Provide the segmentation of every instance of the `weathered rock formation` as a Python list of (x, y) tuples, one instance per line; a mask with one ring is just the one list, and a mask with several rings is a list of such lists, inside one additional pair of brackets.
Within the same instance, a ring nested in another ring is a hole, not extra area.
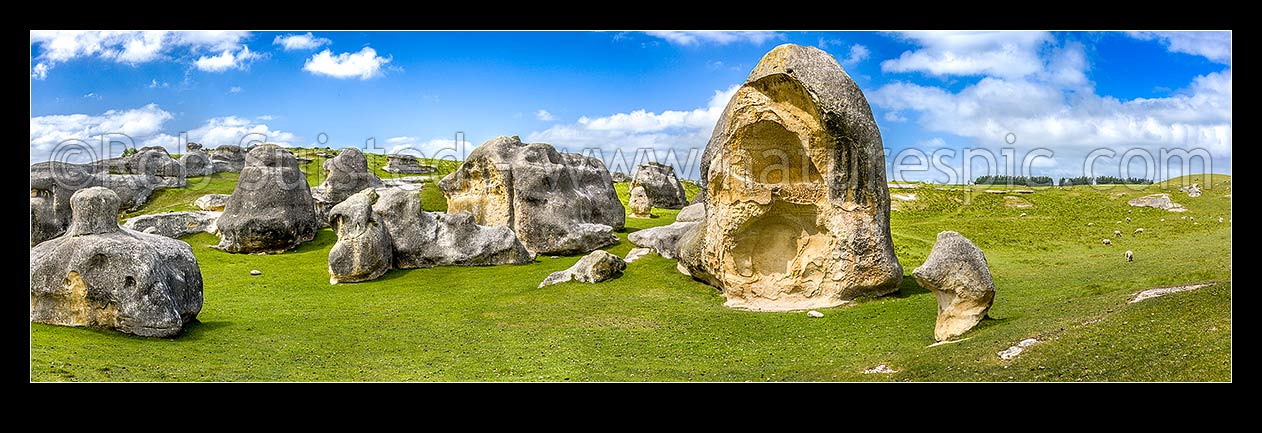
[(677, 215), (675, 221), (678, 222), (694, 222), (703, 221), (705, 218), (705, 206), (701, 203), (695, 203), (684, 207)]
[(102, 186), (111, 189), (120, 197), (122, 210), (134, 210), (144, 204), (156, 187), (158, 182), (157, 178), (149, 175), (108, 174), (108, 166), (96, 163), (90, 164), (76, 164), (56, 162), (44, 162), (31, 165), (30, 170), (31, 199), (30, 203), (31, 219), (31, 245), (59, 236), (64, 232), (71, 219), (70, 199), (76, 191), (93, 186)]
[(477, 224), (509, 227), (529, 250), (544, 254), (569, 254), (589, 251), (618, 242), (612, 232), (624, 227), (625, 211), (613, 187), (610, 176), (603, 163), (597, 158), (558, 152), (550, 145), (543, 143), (523, 144), (518, 137), (500, 136), (475, 148), (457, 170), (444, 178), (439, 185), (447, 198), (449, 215), (469, 211)]
[(437, 171), (436, 167), (420, 165), (416, 157), (404, 154), (392, 154), (387, 156), (387, 163), (383, 170), (393, 173), (406, 174), (426, 174), (433, 173)]
[(638, 247), (651, 248), (664, 258), (671, 259), (678, 257), (681, 239), (696, 235), (699, 222), (676, 222), (669, 225), (643, 229), (627, 234), (627, 240)]
[(206, 194), (195, 200), (194, 205), (200, 209), (210, 211), (223, 211), (230, 197), (228, 194)]
[(735, 94), (717, 123), (702, 159), (702, 195), (706, 217), (694, 235), (681, 240), (680, 259), (691, 275), (723, 290), (728, 306), (765, 311), (778, 311), (832, 307), (862, 295), (883, 295), (897, 291), (903, 272), (895, 256), (889, 230), (889, 202), (881, 137), (862, 91), (830, 55), (816, 48), (785, 44), (767, 53)]
[(217, 233), (216, 222), (222, 212), (199, 211), (192, 211), (188, 212), (172, 212), (141, 215), (127, 219), (122, 226), (126, 229), (155, 234), (170, 238), (177, 238), (187, 235), (204, 232), (211, 233)]
[(638, 165), (632, 177), (631, 188), (644, 187), (653, 207), (671, 209), (679, 209), (688, 204), (683, 186), (676, 176), (673, 167), (655, 162)]
[(565, 270), (552, 273), (545, 280), (540, 283), (539, 287), (571, 281), (590, 283), (599, 283), (619, 276), (626, 267), (626, 263), (622, 258), (602, 250), (596, 250), (581, 258), (576, 264)]
[(313, 190), (313, 197), (318, 201), (330, 207), (361, 191), (366, 188), (381, 186), (381, 180), (370, 172), (365, 155), (357, 148), (349, 147), (342, 150), (339, 155), (326, 161), (323, 168), (326, 172), (326, 177), (322, 184)]
[(229, 172), (240, 173), (243, 169), (245, 165), (246, 153), (241, 147), (234, 145), (222, 145), (210, 152), (211, 161), (217, 172)]
[(127, 164), (131, 174), (154, 176), (158, 179), (157, 187), (182, 187), (186, 185), (184, 166), (177, 160), (171, 157), (165, 148), (158, 146), (150, 146), (142, 148), (135, 154), (128, 158)]
[(317, 220), (313, 202), (305, 176), (297, 167), (296, 159), (289, 151), (272, 144), (264, 144), (256, 147), (248, 153), (245, 166), (241, 171), (238, 183), (217, 223), (222, 238), (217, 248), (234, 253), (283, 252), (313, 239), (321, 224)]
[(945, 231), (938, 234), (936, 242), (924, 264), (913, 270), (913, 275), (919, 284), (935, 293), (938, 306), (938, 314), (934, 333), (936, 341), (943, 341), (963, 334), (982, 320), (993, 303), (995, 290), (985, 257), (981, 250), (968, 239), (955, 231)]
[(79, 190), (71, 199), (73, 217), (66, 234), (35, 246), (30, 253), (30, 269), (31, 321), (56, 325), (100, 327), (143, 336), (168, 337), (178, 335), (186, 324), (194, 320), (202, 306), (202, 278), (195, 258), (189, 245), (180, 241), (120, 228), (116, 220), (120, 201), (113, 191), (100, 186)]
[(652, 218), (652, 203), (643, 187), (637, 186), (630, 190), (628, 206), (631, 212), (631, 217), (636, 218)]
[(1172, 212), (1185, 212), (1187, 209), (1180, 204), (1172, 202), (1168, 194), (1162, 193), (1157, 193), (1132, 199), (1128, 201), (1129, 205), (1135, 207), (1148, 207), (1165, 210)]
[(630, 182), (632, 179), (625, 173), (620, 171), (616, 171), (611, 173), (611, 179), (613, 183)]
[(417, 192), (398, 188), (391, 188), (382, 191), (373, 209), (390, 234), (395, 266), (401, 268), (418, 268), (438, 266), (479, 266), (529, 263), (535, 258), (522, 244), (510, 228), (484, 226), (476, 224), (471, 214), (464, 212), (453, 214), (430, 213), (422, 210), (421, 200)]
[(215, 167), (210, 158), (210, 155), (199, 149), (190, 149), (180, 156), (179, 162), (184, 168), (184, 172), (187, 177), (207, 176), (216, 173)]
[(380, 276), (390, 269), (393, 261), (391, 236), (373, 211), (373, 205), (379, 197), (372, 188), (366, 188), (361, 191), (345, 199), (330, 210), (329, 219), (338, 236), (338, 240), (329, 252), (328, 261), (331, 285), (341, 282), (358, 282), (371, 280)]

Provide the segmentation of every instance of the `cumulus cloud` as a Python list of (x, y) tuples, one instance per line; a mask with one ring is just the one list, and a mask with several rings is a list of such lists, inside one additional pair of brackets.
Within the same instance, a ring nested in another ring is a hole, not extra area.
[(279, 35), (274, 38), (273, 44), (281, 46), (285, 51), (312, 50), (324, 45), (330, 44), (332, 41), (326, 38), (316, 37), (310, 32), (303, 34), (297, 34)]
[(31, 77), (38, 80), (45, 79), (55, 65), (83, 57), (92, 57), (132, 65), (171, 58), (171, 54), (177, 50), (185, 49), (192, 53), (234, 51), (242, 47), (242, 42), (250, 36), (250, 32), (238, 31), (30, 31), (30, 43), (33, 53), (38, 52), (33, 61)]
[[(153, 103), (138, 108), (126, 110), (110, 110), (98, 115), (78, 114), (38, 116), (30, 118), (30, 159), (32, 163), (53, 159), (83, 162), (114, 156), (124, 147), (161, 146), (173, 152), (182, 151), (178, 136), (164, 131), (166, 122), (174, 118), (173, 114)], [(233, 116), (210, 118), (197, 128), (187, 131), (189, 141), (201, 143), (211, 147), (227, 144), (241, 144), (257, 141), (273, 142), (288, 146), (298, 140), (293, 133), (272, 129), (268, 125)], [(103, 136), (108, 141), (125, 143), (109, 149), (101, 145)], [(79, 145), (67, 145), (68, 141), (81, 143)]]
[(843, 65), (852, 67), (865, 60), (870, 57), (870, 52), (866, 46), (859, 44), (854, 44), (849, 49), (848, 56), (840, 60)]
[(1039, 58), (1039, 50), (1047, 44), (1053, 42), (1052, 34), (1044, 32), (971, 31), (919, 31), (900, 33), (901, 37), (920, 45), (920, 49), (905, 51), (898, 58), (882, 61), (881, 66), (883, 72), (922, 72), (938, 76), (961, 75), (986, 75), (1012, 78), (1025, 76), (1042, 71), (1043, 60)]
[(1218, 63), (1231, 64), (1231, 33), (1226, 31), (1163, 31), (1159, 32), (1128, 32), (1129, 36), (1142, 40), (1156, 40), (1166, 46), (1169, 51), (1201, 56)]
[(243, 46), (240, 50), (234, 53), (232, 50), (224, 50), (220, 54), (213, 56), (202, 56), (194, 62), (195, 67), (200, 70), (208, 72), (221, 72), (231, 69), (235, 69), (242, 70), (246, 69), (251, 62), (262, 57), (261, 54), (251, 52), (247, 46)]
[(698, 178), (700, 157), (718, 119), (740, 85), (733, 85), (727, 89), (715, 91), (705, 107), (688, 110), (667, 110), (659, 112), (640, 110), (597, 117), (582, 116), (576, 123), (556, 125), (545, 130), (533, 132), (525, 138), (530, 142), (546, 142), (566, 151), (582, 153), (600, 157), (611, 171), (631, 172), (634, 166), (647, 158), (674, 165), (683, 177)]
[(663, 39), (675, 45), (692, 46), (708, 43), (713, 43), (721, 45), (725, 45), (737, 42), (745, 42), (760, 45), (767, 41), (784, 39), (784, 35), (778, 32), (756, 31), (646, 31), (647, 35)]
[(536, 118), (542, 121), (553, 121), (557, 119), (553, 114), (546, 110), (542, 109), (535, 112)]
[(392, 61), (392, 56), (388, 57), (378, 56), (376, 51), (370, 47), (365, 47), (356, 53), (341, 53), (334, 56), (328, 48), (314, 55), (306, 61), (303, 69), (317, 75), (323, 75), (341, 79), (354, 78), (365, 80), (382, 75), (382, 66)]

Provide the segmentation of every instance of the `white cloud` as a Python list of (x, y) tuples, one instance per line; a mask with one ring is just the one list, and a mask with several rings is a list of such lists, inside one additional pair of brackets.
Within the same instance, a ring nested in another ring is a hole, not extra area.
[(855, 44), (850, 47), (848, 56), (840, 61), (843, 65), (852, 67), (865, 60), (870, 57), (870, 51), (863, 45), (859, 44)]
[[(181, 151), (178, 136), (163, 132), (165, 123), (175, 117), (155, 104), (149, 104), (139, 108), (127, 110), (111, 110), (99, 115), (76, 114), (30, 117), (31, 163), (49, 160), (50, 157), (65, 158), (68, 150), (77, 149), (83, 150), (82, 146), (58, 148), (58, 144), (70, 140), (82, 140), (88, 144), (89, 156), (73, 158), (71, 162), (83, 162), (117, 155), (122, 149), (103, 150), (100, 144), (101, 135), (108, 135), (111, 141), (123, 141), (128, 146), (140, 147), (153, 145), (162, 146), (173, 152)], [(271, 129), (268, 125), (233, 116), (211, 118), (197, 128), (187, 131), (189, 140), (213, 147), (225, 144), (245, 144), (252, 140), (272, 142), (287, 146), (297, 141), (297, 137), (292, 133)]]
[(356, 53), (342, 53), (335, 56), (328, 48), (314, 55), (306, 61), (303, 69), (317, 75), (324, 75), (340, 79), (353, 78), (357, 77), (361, 80), (365, 80), (382, 75), (382, 67), (392, 61), (392, 57), (380, 57), (375, 50), (370, 47), (365, 47)]
[(159, 83), (156, 79), (151, 79), (151, 83), (147, 87), (151, 89), (162, 88), (169, 88), (169, 83), (164, 81)]
[(273, 120), (277, 117), (276, 116), (270, 115), (261, 115), (256, 117), (257, 120), (268, 121)]
[(1201, 56), (1218, 63), (1231, 65), (1231, 33), (1227, 31), (1163, 31), (1159, 32), (1127, 32), (1132, 37), (1143, 40), (1157, 40), (1167, 47), (1168, 51)]
[(663, 39), (673, 44), (687, 46), (698, 45), (704, 43), (713, 43), (724, 45), (736, 42), (748, 42), (759, 46), (766, 41), (784, 39), (784, 35), (777, 32), (755, 31), (648, 31), (644, 33), (651, 36)]
[(557, 119), (553, 114), (546, 110), (542, 109), (535, 112), (536, 118), (542, 121), (553, 121)]
[(330, 44), (332, 41), (326, 38), (316, 37), (310, 32), (303, 34), (299, 34), (279, 35), (274, 38), (273, 44), (282, 46), (285, 51), (308, 50), (312, 50), (324, 45)]
[(83, 98), (88, 99), (93, 99), (100, 100), (103, 98), (99, 95), (94, 93), (95, 92), (91, 92), (84, 95), (83, 94)]
[(1039, 50), (1054, 40), (1048, 32), (983, 31), (921, 31), (901, 33), (903, 37), (920, 45), (920, 49), (905, 51), (898, 58), (882, 61), (881, 66), (883, 72), (923, 72), (938, 76), (955, 75), (986, 75), (1013, 78), (1034, 74), (1043, 70), (1043, 62), (1039, 57)]
[(927, 140), (923, 140), (917, 143), (917, 147), (943, 147), (947, 145), (947, 144), (942, 138), (938, 137), (934, 137)]
[(235, 94), (240, 93), (243, 91), (242, 87), (236, 86), (232, 86), (229, 90), (230, 95), (231, 94)]
[(224, 50), (219, 55), (213, 56), (202, 56), (193, 63), (197, 69), (208, 72), (222, 72), (229, 69), (237, 69), (242, 70), (246, 69), (251, 62), (262, 57), (263, 55), (251, 52), (247, 46), (242, 46), (241, 50), (235, 53), (231, 50)]
[(30, 40), (33, 53), (38, 51), (31, 74), (32, 79), (43, 80), (56, 64), (82, 57), (94, 57), (132, 65), (166, 59), (177, 49), (186, 49), (191, 53), (210, 51), (235, 50), (241, 46), (241, 42), (251, 36), (249, 32), (237, 31), (30, 31)]

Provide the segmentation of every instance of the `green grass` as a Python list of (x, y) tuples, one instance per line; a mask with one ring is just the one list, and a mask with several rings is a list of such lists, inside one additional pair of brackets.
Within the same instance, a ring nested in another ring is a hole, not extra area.
[[(918, 206), (891, 214), (894, 243), (906, 275), (899, 294), (823, 310), (825, 318), (811, 319), (800, 313), (756, 313), (726, 308), (718, 291), (675, 272), (675, 261), (651, 255), (629, 265), (624, 276), (601, 284), (566, 283), (539, 289), (535, 287), (548, 273), (571, 266), (579, 257), (541, 258), (522, 266), (393, 270), (374, 282), (329, 286), (326, 254), (336, 238), (328, 229), (294, 252), (278, 255), (234, 255), (207, 248), (218, 240), (208, 233), (186, 237), (199, 260), (205, 282), (205, 305), (197, 323), (178, 339), (149, 339), (90, 329), (31, 324), (31, 375), (37, 381), (229, 380), (357, 380), (732, 381), (852, 380), (861, 381), (1186, 380), (1231, 381), (1231, 270), (1230, 177), (1196, 199), (1155, 185), (1142, 188), (1048, 188), (1020, 197), (1036, 206), (1029, 209), (1007, 208), (1002, 195), (940, 191), (926, 185), (914, 190)], [(930, 347), (936, 310), (934, 297), (910, 278), (910, 271), (923, 261), (940, 230), (958, 230), (985, 250), (998, 291), (991, 317), (954, 344)], [(1126, 199), (1164, 191), (1191, 210), (1183, 214), (1127, 207)], [(1143, 289), (1196, 282), (1218, 282), (1213, 286), (1127, 305), (1134, 293)], [(625, 241), (626, 232), (671, 223), (678, 211), (656, 209), (657, 219), (628, 219), (622, 242), (607, 249), (622, 256), (633, 246)], [(1030, 336), (1044, 340), (1011, 362), (999, 359), (995, 353)], [(861, 374), (879, 363), (900, 371), (895, 374)], [(1122, 251), (1134, 250), (1135, 262), (1125, 262)], [(625, 204), (627, 184), (615, 185)]]

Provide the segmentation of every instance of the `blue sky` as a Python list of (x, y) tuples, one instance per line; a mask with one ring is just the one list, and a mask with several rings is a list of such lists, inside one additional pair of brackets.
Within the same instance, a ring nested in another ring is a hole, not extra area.
[[(612, 170), (651, 153), (696, 179), (697, 159), (730, 95), (766, 51), (783, 42), (816, 46), (832, 54), (867, 94), (887, 148), (887, 167), (915, 165), (923, 159), (956, 170), (902, 171), (896, 177), (919, 180), (953, 181), (963, 177), (963, 150), (1012, 148), (1018, 159), (1030, 158), (1032, 166), (1025, 175), (1080, 176), (1089, 157), (1097, 155), (1092, 174), (1118, 174), (1125, 154), (1131, 175), (1145, 177), (1145, 154), (1160, 161), (1162, 149), (1209, 154), (1213, 172), (1231, 173), (1231, 38), (1229, 32), (480, 32), (35, 32), (31, 32), (31, 162), (65, 154), (64, 140), (85, 140), (96, 146), (102, 134), (125, 133), (135, 146), (162, 145), (178, 152), (180, 133), (208, 146), (239, 143), (245, 135), (294, 146), (366, 147), (379, 152), (405, 151), (431, 156), (450, 156), (456, 130), (473, 146), (498, 135), (516, 135), (576, 152), (598, 150)], [(982, 174), (979, 157), (969, 178)]]

